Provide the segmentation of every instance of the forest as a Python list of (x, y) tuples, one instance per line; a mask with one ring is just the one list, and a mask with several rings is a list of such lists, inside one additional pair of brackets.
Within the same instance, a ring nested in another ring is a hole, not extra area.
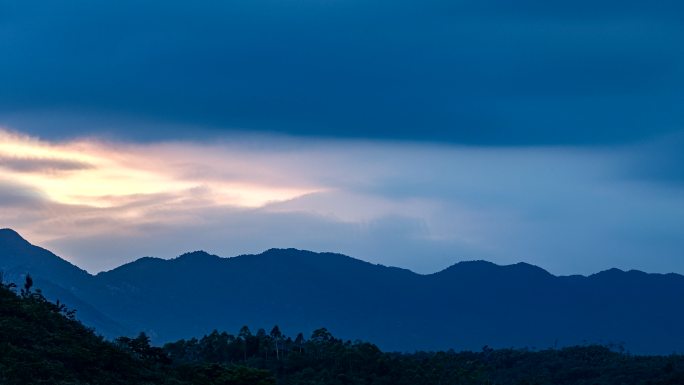
[(395, 385), (472, 384), (506, 385), (559, 384), (684, 384), (684, 355), (654, 356), (632, 355), (619, 347), (592, 345), (540, 350), (520, 349), (493, 349), (486, 346), (479, 351), (453, 351), (400, 353), (382, 351), (372, 343), (339, 339), (323, 327), (308, 335), (285, 336), (277, 325), (268, 330), (260, 329), (253, 332), (246, 325), (234, 334), (216, 331), (202, 337), (168, 343), (163, 346), (153, 346), (144, 332), (133, 338), (122, 336), (110, 342), (83, 325), (75, 317), (75, 312), (62, 304), (49, 302), (38, 289), (34, 291), (32, 279), (28, 276), (21, 289), (10, 283), (0, 284), (0, 384), (127, 384), (268, 385), (283, 384), (296, 385), (391, 384)]

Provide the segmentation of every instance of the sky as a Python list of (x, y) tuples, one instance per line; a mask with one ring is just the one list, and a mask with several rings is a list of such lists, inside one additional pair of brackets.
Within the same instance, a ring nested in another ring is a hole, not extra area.
[(558, 1), (324, 0), (252, 0), (187, 2), (74, 0), (69, 2), (0, 0), (0, 227), (13, 227), (29, 239), (91, 272), (104, 271), (143, 256), (173, 257), (199, 248), (222, 256), (255, 253), (278, 246), (344, 253), (361, 259), (430, 274), (461, 260), (483, 259), (502, 264), (526, 261), (558, 274), (588, 274), (612, 267), (684, 274), (684, 44), (684, 4), (679, 1), (593, 0)]

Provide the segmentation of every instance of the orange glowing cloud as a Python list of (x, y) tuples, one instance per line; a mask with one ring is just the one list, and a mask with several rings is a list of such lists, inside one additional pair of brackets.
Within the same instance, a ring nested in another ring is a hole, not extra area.
[[(222, 152), (217, 148), (211, 149), (195, 147), (191, 144), (177, 145), (129, 145), (91, 140), (83, 140), (60, 143), (48, 142), (0, 129), (0, 179), (31, 188), (55, 203), (106, 208), (129, 203), (132, 199), (159, 194), (170, 194), (185, 198), (202, 191), (202, 198), (209, 205), (222, 205), (242, 207), (260, 207), (270, 203), (288, 200), (321, 190), (317, 187), (255, 182), (248, 177), (249, 169), (243, 164), (232, 164), (230, 156), (211, 152)], [(222, 173), (190, 173), (187, 169), (208, 170), (220, 170)], [(242, 176), (230, 178), (231, 174)]]

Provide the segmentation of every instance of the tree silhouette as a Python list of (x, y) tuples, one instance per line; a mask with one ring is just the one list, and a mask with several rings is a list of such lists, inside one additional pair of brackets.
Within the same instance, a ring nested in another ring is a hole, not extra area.
[(330, 332), (325, 328), (320, 328), (313, 331), (310, 341), (317, 343), (323, 343), (332, 341), (334, 338)]
[(282, 337), (282, 333), (277, 325), (275, 325), (271, 331), (270, 334), (274, 342), (275, 346), (276, 356), (277, 360), (280, 360), (279, 349), (279, 342)]
[(244, 325), (240, 330), (238, 336), (238, 337), (242, 342), (244, 358), (244, 361), (248, 360), (247, 359), (247, 347), (248, 339), (252, 337), (252, 334), (250, 330), (247, 325)]
[(25, 278), (25, 282), (23, 287), (21, 291), (21, 295), (25, 297), (30, 295), (32, 286), (33, 286), (33, 280), (29, 273), (27, 274)]
[[(536, 351), (523, 349), (494, 349), (486, 346), (480, 351), (453, 351), (402, 353), (384, 352), (369, 342), (337, 339), (325, 328), (315, 330), (308, 342), (300, 332), (294, 341), (284, 335), (276, 325), (268, 335), (262, 328), (255, 338), (245, 325), (237, 338), (223, 332), (214, 331), (200, 339), (195, 338), (168, 343), (162, 348), (153, 346), (147, 334), (141, 332), (136, 338), (120, 337), (112, 344), (75, 320), (65, 317), (62, 303), (49, 302), (30, 282), (21, 290), (28, 295), (19, 295), (4, 283), (0, 284), (0, 385), (42, 384), (59, 385), (91, 384), (106, 385), (297, 385), (423, 385), (444, 384), (477, 385), (483, 384), (516, 385), (528, 384), (591, 385), (665, 385), (684, 384), (684, 355), (654, 356), (640, 356), (622, 353), (618, 345), (608, 346), (589, 345)], [(277, 340), (277, 360), (267, 360), (261, 353), (267, 352)], [(300, 354), (287, 354), (295, 347)]]
[(295, 345), (298, 349), (300, 354), (303, 353), (303, 348), (304, 342), (305, 342), (303, 333), (300, 332), (296, 337), (295, 341), (294, 342)]

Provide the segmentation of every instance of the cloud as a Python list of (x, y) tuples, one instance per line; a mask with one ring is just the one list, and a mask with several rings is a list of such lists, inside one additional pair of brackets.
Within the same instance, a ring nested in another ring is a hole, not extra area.
[(661, 184), (666, 183), (677, 184), (680, 188), (684, 183), (684, 167), (680, 166), (684, 163), (684, 131), (680, 131), (664, 136), (633, 148), (633, 156), (626, 159), (627, 165), (624, 166), (625, 177)]
[[(235, 172), (260, 174), (259, 166), (252, 167), (243, 160), (229, 156), (223, 157), (219, 151), (207, 151), (199, 146), (164, 144), (153, 146), (138, 146), (82, 140), (66, 143), (50, 143), (11, 133), (0, 131), (0, 167), (0, 177), (18, 182), (38, 190), (57, 203), (105, 207), (120, 206), (125, 203), (137, 201), (141, 197), (163, 194), (173, 194), (185, 196), (198, 196), (215, 203), (243, 206), (259, 206), (271, 201), (288, 199), (318, 190), (314, 188), (300, 188), (283, 184), (276, 186), (260, 183), (239, 176), (232, 178), (222, 177), (222, 170), (239, 170)], [(45, 172), (47, 166), (50, 171), (59, 168), (69, 173)], [(198, 174), (197, 170), (203, 170), (203, 175)]]
[(25, 207), (31, 205), (41, 204), (46, 198), (38, 191), (26, 186), (19, 185), (10, 181), (0, 180), (0, 206), (4, 209), (8, 207)]
[(82, 162), (65, 160), (43, 159), (32, 159), (4, 158), (0, 157), (0, 168), (5, 168), (20, 172), (35, 172), (37, 171), (49, 173), (53, 173), (67, 171), (90, 169), (92, 166)]
[(278, 133), (313, 137), (391, 139), (485, 145), (584, 145), (624, 143), (657, 136), (683, 127), (684, 115), (680, 107), (684, 85), (681, 15), (684, 5), (675, 1), (640, 1), (516, 2), (515, 8), (505, 1), (327, 1), (277, 2), (269, 0), (242, 0), (226, 2), (210, 1), (194, 5), (179, 1), (155, 2), (126, 1), (108, 2), (72, 1), (67, 7), (50, 1), (3, 3), (0, 22), (0, 85), (0, 123), (31, 128), (32, 133), (51, 138), (103, 131), (139, 140), (203, 138), (235, 131)]
[(485, 259), (500, 263), (531, 262), (557, 273), (592, 273), (609, 267), (636, 268), (652, 271), (684, 271), (684, 204), (681, 186), (666, 179), (645, 178), (639, 165), (673, 140), (617, 147), (471, 147), (377, 141), (321, 140), (267, 136), (225, 138), (220, 141), (164, 141), (141, 143), (95, 139), (48, 141), (7, 133), (0, 144), (20, 154), (40, 154), (45, 159), (82, 159), (93, 167), (54, 174), (35, 169), (0, 168), (0, 193), (3, 227), (17, 228), (32, 241), (51, 248), (91, 272), (109, 269), (143, 255), (171, 257), (200, 248), (224, 256), (257, 252), (273, 247), (292, 247), (344, 253), (373, 262), (404, 267), (427, 274), (464, 259)]

